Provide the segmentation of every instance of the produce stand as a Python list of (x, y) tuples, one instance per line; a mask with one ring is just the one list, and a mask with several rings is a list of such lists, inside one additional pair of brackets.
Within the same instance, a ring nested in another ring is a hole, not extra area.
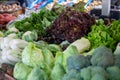
[[(29, 7), (24, 8), (20, 6), (19, 2), (14, 1), (10, 1), (0, 2), (0, 17), (0, 80), (72, 80), (120, 80), (120, 37), (120, 15), (119, 0), (112, 2), (112, 0), (100, 1), (102, 0), (72, 0), (74, 1), (66, 0), (68, 1), (63, 0), (61, 4), (60, 1), (54, 1), (48, 4), (44, 4), (44, 8), (41, 8), (42, 0), (36, 0), (37, 2), (31, 8)], [(36, 4), (39, 8), (35, 8)]]

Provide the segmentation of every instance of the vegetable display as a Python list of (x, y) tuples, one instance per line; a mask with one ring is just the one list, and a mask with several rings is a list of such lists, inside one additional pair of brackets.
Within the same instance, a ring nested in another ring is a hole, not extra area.
[[(53, 53), (49, 49), (46, 44), (46, 46), (42, 46), (43, 44), (38, 49), (37, 45), (34, 44), (30, 42), (28, 46), (24, 49), (22, 56), (22, 63), (18, 63), (15, 65), (14, 72), (14, 77), (17, 79), (21, 79), (21, 73), (17, 73), (17, 72), (18, 70), (23, 71), (23, 69), (27, 74), (28, 75), (24, 76), (23, 80), (28, 80), (31, 78), (33, 78), (37, 80), (41, 80), (42, 77), (45, 80), (70, 80), (71, 78), (75, 80), (97, 80), (98, 76), (100, 79), (101, 80), (118, 80), (120, 79), (117, 75), (120, 73), (120, 69), (119, 64), (118, 66), (120, 60), (118, 56), (120, 54), (120, 50), (119, 52), (118, 50), (118, 46), (117, 46), (115, 51), (113, 54), (112, 50), (104, 46), (100, 46), (94, 49), (95, 50), (90, 53), (93, 55), (88, 55), (84, 56), (85, 49), (82, 53), (79, 53), (76, 47), (79, 47), (77, 46), (71, 45), (66, 48), (63, 52), (61, 51), (56, 52), (54, 56), (53, 57)], [(17, 66), (17, 64), (21, 64), (24, 65), (29, 68), (28, 70), (24, 70), (24, 66)], [(31, 46), (32, 47), (33, 45), (33, 48), (29, 49), (26, 49)], [(42, 56), (38, 58), (38, 55)], [(15, 75), (19, 76), (20, 77), (16, 77)], [(30, 72), (28, 72), (28, 71), (30, 68)], [(41, 74), (43, 76), (40, 78)], [(117, 55), (116, 52), (117, 50), (118, 52), (117, 51)], [(30, 52), (27, 51), (32, 51)], [(115, 75), (112, 74), (117, 74)], [(82, 38), (81, 40), (83, 40)], [(15, 69), (19, 69), (17, 70)], [(47, 49), (44, 49), (45, 48)], [(35, 50), (32, 50), (33, 49)], [(38, 73), (40, 74), (37, 74)]]
[(75, 5), (62, 11), (58, 9), (57, 8), (58, 13), (53, 11), (50, 11), (44, 8), (39, 11), (41, 12), (35, 13), (31, 13), (31, 15), (21, 20), (17, 20), (12, 22), (7, 25), (7, 31), (2, 30), (1, 32), (0, 30), (0, 80), (120, 80), (120, 41), (119, 36), (120, 38), (120, 21), (115, 20), (108, 25), (106, 25), (104, 21), (100, 19), (101, 20), (95, 20), (95, 18), (90, 16), (88, 13), (82, 12), (84, 3), (80, 5)]

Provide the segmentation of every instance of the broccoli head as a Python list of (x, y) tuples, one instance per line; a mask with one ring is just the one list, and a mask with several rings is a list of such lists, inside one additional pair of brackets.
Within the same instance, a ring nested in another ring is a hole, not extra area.
[[(107, 80), (108, 79), (108, 75), (106, 71), (105, 72), (104, 68), (96, 66), (89, 66), (89, 67), (81, 69), (81, 78), (83, 78), (83, 80)], [(100, 79), (97, 79), (98, 76)]]
[(103, 75), (99, 74), (95, 74), (91, 79), (92, 80), (106, 80), (106, 79)]
[(80, 54), (76, 54), (76, 55), (71, 56), (67, 58), (67, 69), (68, 71), (72, 69), (79, 70), (90, 65), (90, 62), (87, 57), (84, 56)]
[[(93, 66), (91, 69), (91, 74), (93, 78), (96, 74), (98, 74), (104, 77), (105, 79), (106, 80), (108, 77), (108, 75), (104, 68), (103, 68), (99, 66)], [(97, 79), (96, 78), (96, 80), (97, 80)], [(102, 79), (101, 78), (101, 80), (102, 80)], [(104, 80), (104, 79), (103, 78), (103, 80)]]
[(101, 46), (97, 48), (96, 48), (93, 53), (91, 60), (92, 65), (95, 66), (100, 66), (105, 68), (109, 66), (112, 66), (114, 63), (114, 58), (112, 52), (112, 50), (107, 48), (108, 47)]
[(89, 67), (81, 69), (81, 78), (84, 80), (91, 80), (91, 75), (92, 77), (91, 72), (91, 66), (89, 66)]
[(69, 72), (65, 74), (62, 80), (82, 80), (82, 79), (80, 75), (80, 71), (74, 70), (70, 70)]
[(109, 67), (106, 69), (109, 75), (109, 80), (120, 80), (120, 69), (116, 66), (113, 66)]

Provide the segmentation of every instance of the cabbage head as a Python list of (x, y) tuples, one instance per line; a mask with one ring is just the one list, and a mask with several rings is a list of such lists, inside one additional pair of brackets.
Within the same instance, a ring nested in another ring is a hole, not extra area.
[(34, 44), (30, 42), (28, 45), (29, 46), (26, 46), (22, 53), (22, 59), (23, 63), (29, 66), (34, 67), (39, 67), (43, 66), (44, 61), (44, 57), (41, 49), (35, 47), (35, 44)]
[(37, 67), (34, 67), (28, 77), (27, 80), (47, 80), (47, 76), (44, 71)]
[(13, 74), (14, 78), (16, 78), (18, 80), (27, 80), (27, 78), (30, 73), (32, 69), (33, 68), (31, 68), (26, 65), (22, 63), (16, 63), (15, 67), (14, 68)]

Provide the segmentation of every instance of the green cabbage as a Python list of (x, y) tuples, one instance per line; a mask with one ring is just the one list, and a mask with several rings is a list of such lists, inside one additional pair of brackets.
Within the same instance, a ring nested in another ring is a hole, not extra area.
[(65, 71), (62, 65), (58, 63), (57, 65), (56, 63), (51, 73), (51, 77), (50, 75), (51, 79), (52, 80), (62, 80), (62, 78), (66, 72)]
[(57, 52), (55, 56), (55, 64), (61, 64), (62, 66), (63, 60), (63, 55), (65, 55), (61, 52)]
[(26, 46), (22, 53), (22, 59), (23, 63), (29, 66), (33, 67), (37, 66), (38, 67), (42, 66), (44, 62), (44, 57), (41, 49), (36, 48), (35, 45), (36, 44), (30, 43), (29, 42), (28, 46)]
[(61, 47), (59, 45), (53, 44), (49, 44), (48, 47), (48, 49), (54, 53), (56, 53), (58, 51), (62, 51)]
[(44, 71), (37, 67), (36, 68), (35, 66), (29, 75), (27, 79), (28, 80), (47, 80), (47, 77)]
[(22, 37), (23, 40), (30, 41), (28, 42), (34, 41), (38, 39), (38, 35), (37, 32), (33, 31), (28, 31), (24, 33)]
[(43, 50), (42, 48), (42, 52), (44, 56), (45, 63), (51, 68), (54, 66), (54, 57), (50, 50), (49, 50), (46, 48), (44, 48)]
[(26, 65), (22, 63), (16, 63), (15, 67), (14, 68), (13, 74), (14, 78), (16, 78), (18, 80), (27, 80), (27, 78), (32, 69)]

